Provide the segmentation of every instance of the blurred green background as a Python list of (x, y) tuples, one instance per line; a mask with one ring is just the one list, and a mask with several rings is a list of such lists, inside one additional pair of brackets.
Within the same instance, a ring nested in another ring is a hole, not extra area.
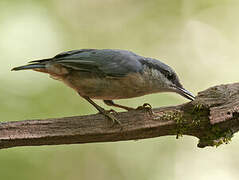
[[(141, 0), (58, 0), (0, 0), (0, 109), (1, 121), (11, 121), (80, 115), (96, 113), (95, 109), (81, 98), (72, 90), (61, 83), (48, 78), (47, 75), (31, 71), (15, 72), (10, 72), (11, 68), (25, 63), (30, 60), (51, 57), (60, 52), (68, 50), (84, 48), (104, 48), (127, 49), (144, 56), (158, 58), (175, 69), (185, 87), (195, 94), (200, 91), (217, 84), (238, 82), (239, 53), (237, 49), (239, 42), (239, 2), (235, 0), (154, 0), (149, 1)], [(238, 135), (235, 135), (230, 144), (214, 148), (200, 149), (196, 147), (197, 139), (187, 136), (176, 140), (175, 136), (124, 142), (58, 146), (24, 147), (0, 150), (0, 180), (40, 180), (44, 179), (59, 180), (89, 180), (93, 179), (102, 180), (135, 180), (172, 180), (227, 179), (234, 180), (238, 179), (239, 173), (238, 169), (239, 163), (238, 153), (239, 143)], [(181, 97), (172, 93), (150, 95), (133, 99), (119, 101), (123, 104), (135, 107), (147, 102), (155, 107), (179, 104), (187, 101)], [(96, 102), (105, 107), (101, 102)]]

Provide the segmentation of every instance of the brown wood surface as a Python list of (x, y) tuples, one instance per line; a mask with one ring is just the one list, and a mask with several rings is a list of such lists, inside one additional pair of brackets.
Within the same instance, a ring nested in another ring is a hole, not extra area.
[(107, 119), (101, 114), (84, 116), (68, 117), (51, 119), (37, 120), (30, 120), (0, 123), (0, 149), (21, 146), (28, 146), (51, 145), (84, 143), (101, 142), (107, 142), (142, 139), (171, 135), (181, 136), (182, 135), (191, 135), (200, 139), (197, 147), (216, 146), (229, 141), (234, 133), (238, 131), (239, 127), (239, 83), (234, 84), (222, 85), (213, 87), (199, 93), (194, 101), (184, 104), (176, 106), (153, 109), (153, 116), (148, 111), (138, 110), (127, 112), (123, 112), (115, 115), (122, 124), (121, 126), (117, 124), (113, 126), (111, 121)]

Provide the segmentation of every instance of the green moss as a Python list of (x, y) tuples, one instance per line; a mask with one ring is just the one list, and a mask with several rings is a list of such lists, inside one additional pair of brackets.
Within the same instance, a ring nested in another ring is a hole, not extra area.
[(189, 112), (188, 112), (190, 115), (191, 120), (192, 118), (191, 126), (194, 127), (198, 127), (202, 124), (200, 123), (208, 123), (209, 121), (209, 119), (204, 117), (208, 117), (209, 111), (208, 107), (207, 107), (204, 105), (199, 103), (192, 107), (194, 108)]
[(162, 119), (167, 120), (172, 120), (176, 122), (176, 129), (175, 131), (177, 140), (180, 137), (184, 136), (183, 135), (187, 130), (187, 126), (185, 125), (186, 121), (183, 117), (182, 113), (180, 112), (182, 111), (176, 111), (172, 112), (168, 112), (163, 115)]
[(228, 144), (231, 140), (231, 139), (233, 136), (233, 134), (231, 130), (230, 129), (226, 131), (221, 133), (220, 135), (221, 137), (219, 139), (213, 140), (213, 145), (217, 147), (221, 145), (222, 144)]
[(171, 112), (168, 112), (163, 114), (162, 119), (165, 120), (170, 120), (177, 121), (175, 122), (181, 121), (182, 115), (183, 114), (179, 111), (175, 111)]
[[(184, 109), (188, 109), (183, 113), (179, 110), (177, 111), (173, 111), (165, 113), (164, 114), (161, 118), (163, 120), (168, 120), (175, 121), (176, 127), (173, 131), (172, 134), (176, 134), (177, 139), (183, 136), (183, 134), (188, 134), (193, 132), (198, 135), (203, 133), (203, 137), (200, 137), (200, 141), (197, 147), (214, 146), (218, 147), (222, 144), (226, 144), (230, 142), (233, 135), (232, 131), (229, 129), (224, 129), (222, 128), (218, 125), (212, 125), (210, 124), (209, 115), (209, 109), (205, 106), (202, 104), (198, 104), (194, 106), (190, 108), (188, 107)], [(204, 131), (201, 133), (195, 133), (198, 131)], [(204, 129), (200, 128), (204, 126)]]
[(221, 145), (222, 144), (228, 144), (233, 136), (233, 132), (229, 129), (225, 130), (221, 129), (219, 126), (215, 125), (211, 127), (211, 131), (209, 131), (209, 134), (205, 137), (201, 138), (199, 142), (198, 147), (212, 146), (216, 146), (217, 147)]
[(203, 104), (196, 104), (193, 108), (193, 112), (197, 112), (203, 109), (203, 107), (204, 109)]

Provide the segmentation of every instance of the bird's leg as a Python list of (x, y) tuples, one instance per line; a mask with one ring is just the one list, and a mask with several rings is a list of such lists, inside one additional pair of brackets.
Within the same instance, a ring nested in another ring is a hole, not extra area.
[(85, 99), (97, 109), (100, 113), (104, 115), (109, 119), (113, 121), (113, 125), (115, 123), (121, 124), (121, 123), (117, 118), (113, 117), (115, 116), (111, 113), (116, 111), (112, 110), (106, 110), (98, 105), (88, 97), (87, 96), (83, 96), (84, 100)]
[(129, 107), (117, 104), (116, 104), (111, 100), (103, 100), (104, 103), (109, 106), (113, 106), (124, 109), (128, 111), (135, 110), (134, 108)]
[(150, 114), (152, 115), (153, 114), (152, 110), (152, 106), (150, 104), (146, 103), (145, 103), (141, 106), (137, 107), (136, 109), (134, 108), (129, 107), (117, 104), (116, 104), (111, 100), (104, 100), (104, 102), (106, 105), (118, 107), (124, 109), (128, 111), (135, 110), (144, 110)]

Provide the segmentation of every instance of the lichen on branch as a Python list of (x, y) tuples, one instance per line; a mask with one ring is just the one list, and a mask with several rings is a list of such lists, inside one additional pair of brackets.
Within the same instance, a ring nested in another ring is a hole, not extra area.
[(146, 113), (144, 110), (138, 110), (127, 112), (122, 112), (117, 115), (118, 120), (123, 124), (119, 125), (111, 126), (111, 122), (102, 115), (99, 114), (95, 115), (69, 117), (40, 120), (30, 120), (0, 123), (0, 149), (21, 146), (57, 145), (60, 144), (70, 144), (119, 141), (151, 138), (169, 135), (174, 135), (178, 138), (184, 135), (190, 135), (199, 138), (198, 147), (214, 146), (218, 146), (222, 144), (227, 144), (239, 129), (239, 83), (222, 85), (212, 87), (204, 91), (200, 92), (194, 101), (176, 106), (166, 107), (153, 109), (153, 114)]

